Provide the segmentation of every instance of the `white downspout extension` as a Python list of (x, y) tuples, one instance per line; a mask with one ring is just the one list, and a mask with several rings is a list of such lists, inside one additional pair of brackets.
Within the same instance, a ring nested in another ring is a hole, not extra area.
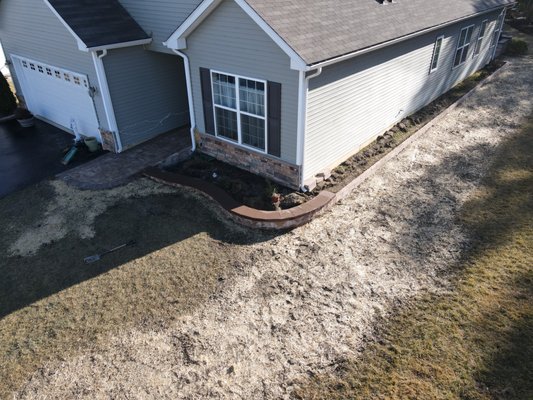
[(189, 57), (184, 53), (173, 48), (172, 51), (182, 58), (184, 62), (188, 100), (189, 105), (190, 123), (191, 127), (190, 131), (191, 135), (192, 149), (193, 153), (196, 149), (196, 142), (195, 135), (196, 121), (193, 102), (191, 77)]
[(306, 76), (306, 71), (300, 71), (299, 76), (299, 89), (300, 91), (299, 96), (300, 100), (298, 106), (298, 113), (299, 117), (298, 126), (298, 142), (299, 144), (297, 152), (297, 165), (301, 165), (300, 182), (301, 189), (305, 191), (304, 184), (304, 180), (306, 176), (305, 167), (305, 139), (307, 128), (307, 104), (309, 88), (309, 81), (314, 78), (318, 77), (322, 72), (322, 67), (319, 67), (313, 74)]
[(109, 130), (114, 134), (117, 141), (117, 153), (122, 153), (123, 149), (122, 141), (119, 133), (114, 110), (104, 65), (102, 59), (109, 53), (104, 49), (100, 55), (98, 55), (96, 50), (91, 52), (96, 71), (97, 77), (105, 111)]

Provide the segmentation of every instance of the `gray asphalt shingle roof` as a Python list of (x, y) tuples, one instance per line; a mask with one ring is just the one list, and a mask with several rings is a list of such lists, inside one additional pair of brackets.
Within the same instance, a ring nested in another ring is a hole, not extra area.
[(309, 65), (313, 64), (398, 38), (406, 35), (505, 5), (513, 4), (515, 0), (397, 0), (391, 4), (380, 4), (374, 0), (245, 0), (281, 37)]
[(52, 6), (68, 25), (85, 44), (89, 48), (133, 41), (150, 38), (147, 34), (117, 0), (48, 0)]

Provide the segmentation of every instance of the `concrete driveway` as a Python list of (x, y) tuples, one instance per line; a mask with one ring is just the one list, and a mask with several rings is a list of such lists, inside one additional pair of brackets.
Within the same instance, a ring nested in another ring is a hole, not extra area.
[(79, 160), (68, 166), (63, 166), (61, 162), (63, 151), (73, 143), (73, 136), (55, 127), (41, 121), (36, 121), (36, 127), (23, 129), (16, 121), (11, 121), (0, 125), (0, 197), (1, 197), (64, 171), (80, 164), (83, 160)]

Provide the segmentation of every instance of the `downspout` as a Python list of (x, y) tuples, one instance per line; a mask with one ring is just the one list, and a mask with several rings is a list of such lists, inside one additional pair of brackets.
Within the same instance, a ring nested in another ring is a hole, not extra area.
[(96, 71), (98, 81), (105, 111), (109, 130), (112, 132), (115, 137), (117, 144), (117, 153), (122, 153), (123, 149), (122, 141), (119, 132), (111, 97), (104, 65), (103, 62), (103, 58), (109, 53), (105, 48), (99, 56), (96, 51), (91, 51), (92, 56)]
[(189, 107), (190, 120), (191, 130), (190, 128), (192, 147), (193, 153), (196, 149), (196, 140), (195, 135), (196, 121), (193, 102), (191, 77), (189, 57), (184, 53), (176, 49), (172, 49), (172, 51), (183, 59), (184, 63), (185, 72), (186, 78), (187, 91)]
[(314, 78), (318, 77), (322, 74), (323, 68), (320, 67), (313, 73), (307, 76), (305, 71), (300, 71), (300, 91), (298, 133), (298, 142), (299, 144), (297, 158), (297, 164), (301, 165), (300, 178), (300, 186), (303, 191), (308, 191), (304, 186), (305, 172), (305, 147), (307, 128), (307, 104), (309, 88), (309, 81)]

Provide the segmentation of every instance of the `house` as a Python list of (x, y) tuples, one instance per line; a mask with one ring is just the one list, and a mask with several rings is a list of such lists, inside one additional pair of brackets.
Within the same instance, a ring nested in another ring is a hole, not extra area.
[(424, 106), (491, 61), (503, 23), (505, 8), (513, 4), (514, 0), (449, 0), (435, 4), (422, 0), (181, 0), (170, 1), (120, 0), (0, 0), (0, 39), (13, 68), (17, 87), (23, 94), (31, 110), (42, 117), (67, 128), (73, 116), (80, 123), (86, 117), (86, 132), (102, 132), (105, 139), (112, 135), (120, 151), (176, 127), (190, 124), (193, 148), (293, 188), (311, 189), (317, 180), (371, 142), (396, 123)]
[(203, 152), (294, 187), (314, 187), (317, 178), (324, 175), (367, 145), (396, 123), (421, 108), (488, 63), (492, 59), (506, 9), (513, 0), (451, 0), (429, 3), (425, 0), (378, 1), (374, 0), (271, 0), (205, 0), (166, 41), (166, 46), (181, 52), (188, 58), (197, 141)]
[[(183, 61), (167, 48), (165, 52), (150, 51), (154, 38), (138, 24), (118, 0), (0, 0), (0, 40), (10, 67), (17, 93), (36, 116), (67, 131), (76, 129), (85, 136), (95, 136), (111, 150), (121, 152), (160, 134), (189, 124), (189, 112)], [(186, 14), (182, 20), (174, 17), (173, 29), (186, 19)], [(188, 12), (192, 11), (198, 2), (190, 1)]]

